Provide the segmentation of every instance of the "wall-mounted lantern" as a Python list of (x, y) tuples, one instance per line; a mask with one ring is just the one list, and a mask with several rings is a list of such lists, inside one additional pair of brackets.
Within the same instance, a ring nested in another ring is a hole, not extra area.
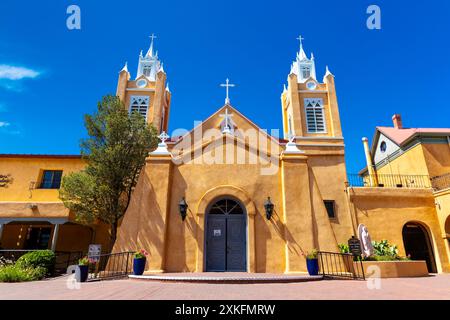
[(183, 221), (184, 221), (187, 215), (188, 204), (186, 202), (184, 196), (181, 201), (179, 203), (179, 209), (180, 215)]
[(270, 220), (273, 213), (274, 205), (271, 201), (269, 196), (264, 204), (265, 211), (267, 220)]

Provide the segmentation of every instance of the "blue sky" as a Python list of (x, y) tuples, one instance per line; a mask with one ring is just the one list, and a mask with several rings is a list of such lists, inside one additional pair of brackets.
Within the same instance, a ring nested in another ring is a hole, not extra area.
[[(322, 79), (327, 64), (334, 73), (346, 146), (346, 159), (349, 172), (356, 172), (365, 165), (361, 137), (367, 136), (371, 139), (376, 125), (390, 125), (393, 113), (402, 113), (404, 126), (413, 127), (450, 127), (450, 112), (448, 98), (450, 83), (450, 46), (448, 42), (450, 5), (449, 1), (375, 1), (353, 0), (343, 1), (236, 1), (98, 1), (85, 0), (21, 1), (3, 0), (0, 4), (0, 153), (30, 153), (73, 154), (79, 152), (79, 141), (84, 135), (83, 114), (94, 112), (98, 100), (106, 94), (115, 92), (118, 73), (126, 60), (134, 77), (139, 51), (148, 49), (150, 33), (158, 35), (155, 45), (163, 62), (173, 94), (170, 128), (191, 128), (195, 120), (203, 120), (223, 104), (224, 90), (218, 86), (227, 76), (238, 86), (231, 91), (232, 104), (261, 127), (269, 129), (282, 127), (280, 95), (298, 47), (297, 35), (302, 33), (306, 54), (315, 53), (318, 80)], [(71, 3), (81, 7), (81, 30), (68, 30), (66, 26), (66, 9)], [(366, 9), (372, 3), (381, 7), (381, 30), (366, 29)]]

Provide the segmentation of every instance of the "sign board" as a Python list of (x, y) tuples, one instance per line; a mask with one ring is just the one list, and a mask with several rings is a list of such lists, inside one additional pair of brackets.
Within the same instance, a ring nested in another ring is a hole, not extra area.
[(361, 244), (359, 239), (354, 236), (348, 240), (348, 244), (350, 252), (351, 253), (355, 256), (360, 256), (362, 253), (361, 248)]
[(220, 237), (221, 235), (221, 230), (219, 229), (215, 229), (213, 233), (214, 237)]
[(100, 260), (101, 248), (101, 244), (91, 244), (89, 245), (88, 254), (88, 258), (92, 260), (93, 261), (97, 262)]

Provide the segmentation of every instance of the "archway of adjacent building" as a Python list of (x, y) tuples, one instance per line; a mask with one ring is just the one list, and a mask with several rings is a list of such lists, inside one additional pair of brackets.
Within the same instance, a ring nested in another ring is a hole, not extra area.
[(436, 264), (431, 241), (430, 235), (426, 228), (422, 224), (415, 222), (409, 222), (404, 225), (402, 232), (404, 246), (406, 254), (410, 256), (411, 260), (425, 260), (427, 264), (428, 271), (431, 273), (436, 273), (437, 271)]
[(247, 269), (247, 222), (245, 208), (239, 200), (228, 196), (225, 196), (214, 199), (208, 207), (205, 223), (206, 271), (230, 271), (235, 272), (240, 271), (245, 272)]

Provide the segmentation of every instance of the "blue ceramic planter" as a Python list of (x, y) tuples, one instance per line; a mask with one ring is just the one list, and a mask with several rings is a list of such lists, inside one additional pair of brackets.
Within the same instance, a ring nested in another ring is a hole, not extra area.
[(80, 282), (86, 282), (87, 278), (88, 278), (88, 274), (89, 266), (87, 265), (79, 265), (80, 275)]
[(309, 275), (314, 276), (314, 275), (318, 275), (319, 272), (319, 268), (318, 259), (308, 259), (306, 260), (307, 264), (307, 268)]
[(146, 260), (145, 256), (144, 258), (134, 258), (133, 263), (133, 274), (136, 275), (142, 275), (145, 269)]

